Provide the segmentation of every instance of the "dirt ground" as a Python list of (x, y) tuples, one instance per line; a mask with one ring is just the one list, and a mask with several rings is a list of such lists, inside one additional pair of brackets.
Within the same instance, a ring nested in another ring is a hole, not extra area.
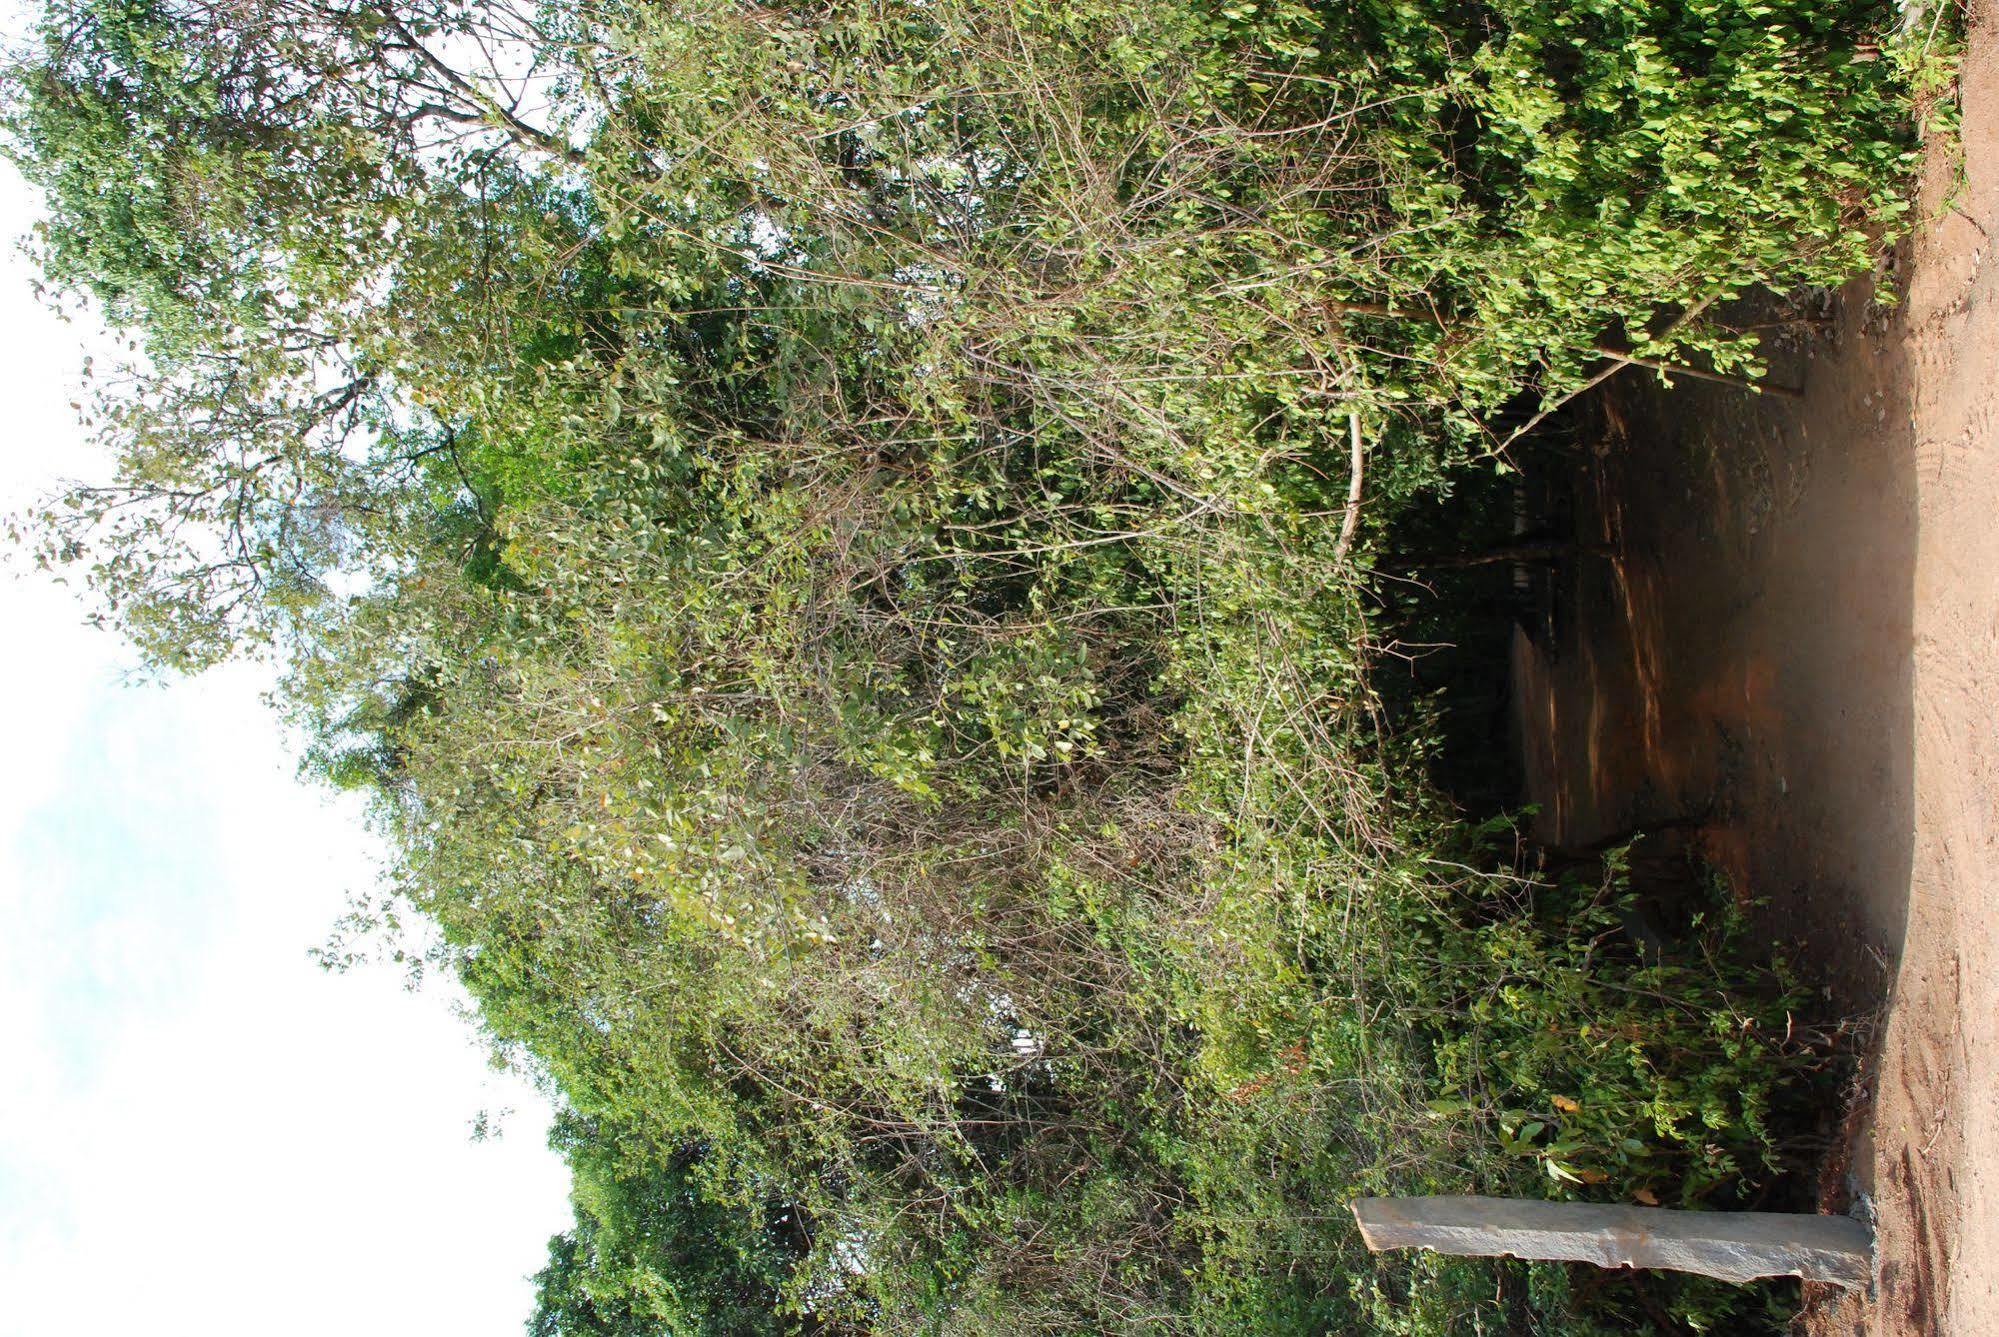
[(1932, 147), (1918, 233), (1889, 266), (1905, 302), (1885, 310), (1865, 284), (1843, 295), (1820, 330), (1777, 359), (1771, 380), (1803, 388), (1797, 401), (1686, 382), (1669, 392), (1628, 380), (1602, 402), (1598, 445), (1575, 512), (1581, 540), (1609, 543), (1617, 559), (1582, 558), (1560, 574), (1554, 635), (1516, 640), (1513, 678), (1531, 799), (1540, 804), (1543, 838), (1571, 845), (1662, 818), (1704, 817), (1703, 844), (1743, 894), (1766, 899), (1769, 924), (1829, 972), (1833, 1005), (1875, 1021), (1857, 1102), (1827, 1176), (1826, 1208), (1841, 1209), (1854, 1188), (1870, 1201), (1878, 1226), (1878, 1283), (1872, 1296), (1811, 1295), (1807, 1325), (1815, 1333), (1999, 1335), (1999, 245), (1999, 0), (1978, 0), (1962, 82), (1962, 155)]

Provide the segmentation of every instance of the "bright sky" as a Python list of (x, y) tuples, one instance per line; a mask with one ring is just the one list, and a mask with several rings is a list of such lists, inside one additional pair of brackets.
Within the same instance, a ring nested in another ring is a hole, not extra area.
[[(412, 995), (389, 966), (328, 976), (307, 957), (371, 874), (369, 840), (356, 810), (298, 784), (256, 671), (237, 667), (158, 687), (121, 681), (133, 658), (112, 636), (86, 628), (71, 594), (0, 566), (0, 1226), (0, 1337), (105, 1337), (507, 1334), (521, 1331), (548, 1236), (568, 1223), (565, 1168), (545, 1147), (546, 1108), (530, 1088), (488, 1068), (451, 991), (434, 981)], [(29, 296), (26, 264), (11, 246), (33, 219), (30, 193), (0, 164), (0, 512), (12, 511), (60, 478), (95, 471), (70, 409), (89, 329), (60, 323)], [(499, 1139), (473, 1141), (474, 1118), (508, 1108)]]

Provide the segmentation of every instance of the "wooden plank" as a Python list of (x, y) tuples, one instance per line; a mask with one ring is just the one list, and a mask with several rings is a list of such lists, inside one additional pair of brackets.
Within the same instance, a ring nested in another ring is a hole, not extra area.
[(1608, 1268), (1652, 1268), (1694, 1272), (1741, 1284), (1762, 1277), (1792, 1275), (1851, 1288), (1866, 1288), (1872, 1275), (1872, 1235), (1865, 1225), (1848, 1217), (1801, 1214), (1701, 1212), (1630, 1206), (1460, 1196), (1357, 1199), (1352, 1208), (1369, 1249), (1425, 1248), (1446, 1254), (1585, 1262)]

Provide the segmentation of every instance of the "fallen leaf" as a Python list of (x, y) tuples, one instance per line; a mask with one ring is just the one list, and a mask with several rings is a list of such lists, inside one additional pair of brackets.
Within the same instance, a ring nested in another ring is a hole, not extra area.
[(1641, 1187), (1633, 1191), (1632, 1197), (1642, 1204), (1650, 1206), (1659, 1206), (1659, 1201), (1656, 1195), (1649, 1188)]

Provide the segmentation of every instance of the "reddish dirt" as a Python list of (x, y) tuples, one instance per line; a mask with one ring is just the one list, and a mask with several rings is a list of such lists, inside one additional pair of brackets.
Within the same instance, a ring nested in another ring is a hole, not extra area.
[(1817, 1333), (1999, 1335), (1999, 727), (1999, 124), (1999, 0), (1980, 0), (1962, 73), (1963, 151), (1933, 146), (1918, 231), (1890, 266), (1905, 302), (1885, 310), (1865, 285), (1843, 294), (1822, 334), (1776, 359), (1772, 380), (1804, 388), (1798, 401), (1685, 382), (1672, 391), (1628, 381), (1601, 402), (1602, 428), (1577, 511), (1582, 539), (1609, 543), (1616, 560), (1583, 559), (1559, 576), (1561, 619), (1553, 640), (1517, 639), (1513, 667), (1529, 789), (1547, 840), (1576, 845), (1645, 822), (1699, 815), (1707, 854), (1782, 935), (1827, 969), (1833, 1005), (1876, 1022), (1841, 1160), (1878, 1216), (1878, 1283), (1872, 1296), (1813, 1295), (1807, 1324)]

